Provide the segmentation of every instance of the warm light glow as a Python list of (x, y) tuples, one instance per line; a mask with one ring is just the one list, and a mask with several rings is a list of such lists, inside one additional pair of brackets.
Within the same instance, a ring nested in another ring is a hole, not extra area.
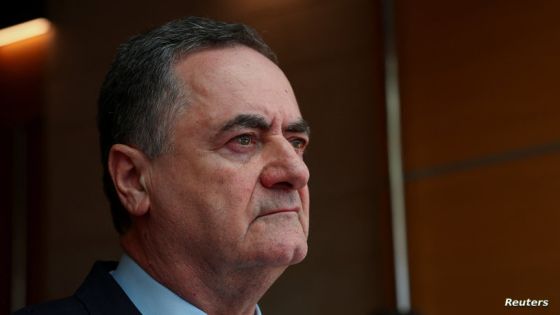
[(26, 39), (44, 34), (48, 32), (50, 28), (50, 23), (47, 19), (43, 18), (39, 18), (33, 20), (16, 25), (6, 28), (0, 30), (0, 47), (8, 45)]

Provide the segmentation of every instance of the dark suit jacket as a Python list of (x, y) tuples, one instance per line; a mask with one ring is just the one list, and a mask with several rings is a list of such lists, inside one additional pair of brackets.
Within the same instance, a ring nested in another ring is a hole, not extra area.
[(89, 274), (83, 283), (75, 293), (75, 294), (67, 298), (33, 306), (29, 306), (14, 313), (13, 315), (23, 315), (28, 314), (47, 315), (51, 314), (62, 315), (67, 314), (80, 315), (85, 314), (97, 315), (108, 314), (141, 315), (125, 293), (109, 273), (116, 268), (117, 262), (96, 262)]

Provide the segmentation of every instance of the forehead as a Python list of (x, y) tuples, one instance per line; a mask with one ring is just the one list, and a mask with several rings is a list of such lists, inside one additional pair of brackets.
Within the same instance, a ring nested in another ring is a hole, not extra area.
[(299, 120), (301, 116), (293, 91), (283, 72), (269, 59), (252, 49), (244, 46), (233, 46), (224, 48), (202, 50), (189, 55), (178, 63), (175, 69), (178, 77), (188, 99), (187, 109), (189, 116), (199, 122), (204, 121), (208, 123), (219, 123), (241, 114), (259, 114), (271, 122), (276, 121), (283, 125)]

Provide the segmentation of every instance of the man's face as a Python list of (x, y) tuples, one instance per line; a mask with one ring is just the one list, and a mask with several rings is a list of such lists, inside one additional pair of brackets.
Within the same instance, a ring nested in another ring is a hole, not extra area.
[(291, 86), (279, 68), (259, 53), (243, 45), (225, 48), (205, 50), (189, 55), (176, 66), (176, 73), (183, 82), (189, 103), (176, 119), (171, 139), (173, 149), (153, 160), (150, 172), (150, 213), (155, 229), (174, 255), (183, 256), (214, 268), (219, 264), (242, 267), (261, 266), (286, 266), (300, 261), (306, 256), (309, 214), (308, 169), (303, 160), (303, 152), (309, 140), (308, 128), (302, 118)]

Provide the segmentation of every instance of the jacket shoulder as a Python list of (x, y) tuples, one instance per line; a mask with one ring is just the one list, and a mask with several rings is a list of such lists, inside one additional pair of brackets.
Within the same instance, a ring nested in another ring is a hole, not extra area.
[(71, 314), (80, 315), (84, 314), (93, 315), (106, 315), (111, 314), (126, 315), (141, 315), (130, 299), (109, 273), (117, 267), (117, 262), (96, 262), (85, 280), (75, 294), (68, 298), (31, 306), (21, 309), (11, 315), (19, 315), (33, 314), (42, 315), (67, 315)]
[(39, 304), (35, 305), (28, 306), (19, 310), (11, 315), (26, 315), (30, 314), (43, 315), (51, 315), (49, 314), (58, 315), (74, 314), (79, 315), (84, 314), (88, 314), (88, 312), (80, 301), (74, 297), (70, 297), (61, 299)]

